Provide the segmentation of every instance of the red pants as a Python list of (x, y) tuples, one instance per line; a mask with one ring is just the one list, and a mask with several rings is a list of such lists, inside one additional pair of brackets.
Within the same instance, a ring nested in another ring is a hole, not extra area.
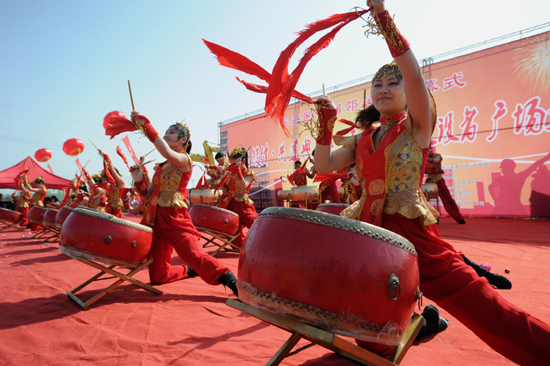
[(504, 300), (488, 282), (486, 278), (479, 277), (471, 267), (465, 264), (459, 253), (449, 244), (440, 238), (435, 225), (425, 227), (417, 220), (408, 219), (398, 214), (393, 215), (384, 215), (382, 224), (384, 228), (406, 237), (417, 249), (420, 274), (420, 288), (424, 295), (435, 302), (472, 331), (494, 350), (518, 364), (533, 366), (550, 364), (550, 326)]
[(121, 209), (119, 208), (111, 208), (111, 214), (119, 218), (124, 219), (124, 216)]
[[(441, 200), (445, 209), (450, 216), (457, 221), (463, 220), (463, 216), (461, 214), (457, 204), (451, 195), (449, 190), (443, 177), (436, 182)], [(431, 182), (429, 179), (425, 182)]]
[(218, 285), (217, 279), (230, 270), (218, 260), (203, 252), (199, 242), (200, 235), (192, 223), (188, 212), (185, 208), (181, 209), (158, 207), (156, 211), (155, 225), (153, 227), (153, 240), (151, 250), (154, 262), (148, 266), (151, 284), (160, 284), (172, 282), (186, 278), (188, 269), (186, 265), (171, 266), (172, 251), (175, 249), (180, 258), (193, 268), (205, 282), (211, 285)]
[(17, 206), (16, 209), (17, 212), (21, 212), (23, 214), (23, 218), (21, 222), (19, 224), (20, 226), (25, 227), (29, 224), (28, 219), (29, 207), (22, 208), (24, 207)]
[(323, 203), (330, 197), (332, 203), (341, 203), (338, 190), (335, 184), (330, 184), (322, 191), (321, 196), (321, 203)]
[(232, 242), (241, 248), (246, 236), (243, 231), (244, 227), (250, 228), (256, 219), (258, 214), (255, 209), (254, 205), (236, 201), (237, 200), (232, 200), (227, 208), (239, 215), (239, 229), (238, 227), (239, 236)]

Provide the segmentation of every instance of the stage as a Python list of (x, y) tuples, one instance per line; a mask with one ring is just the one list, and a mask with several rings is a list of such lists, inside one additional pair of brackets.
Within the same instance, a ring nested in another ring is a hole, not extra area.
[[(0, 307), (0, 365), (197, 365), (264, 365), (288, 338), (288, 333), (225, 305), (227, 298), (235, 298), (229, 289), (219, 286), (208, 286), (199, 277), (155, 287), (164, 292), (161, 296), (142, 289), (109, 293), (84, 311), (65, 294), (98, 272), (58, 251), (57, 244), (47, 244), (31, 238), (27, 229), (24, 233), (11, 231), (0, 233), (0, 275), (2, 279)], [(550, 220), (467, 218), (467, 225), (459, 225), (446, 216), (438, 226), (441, 235), (476, 263), (490, 263), (493, 272), (501, 274), (509, 268), (508, 278), (513, 282), (513, 290), (498, 290), (501, 296), (546, 322), (550, 322)], [(449, 319), (450, 325), (446, 331), (422, 342), (413, 344), (401, 365), (514, 365), (493, 351), (466, 328), (441, 309), (441, 315)], [(285, 360), (281, 365), (355, 365), (355, 363), (316, 345)], [(221, 252), (217, 256), (237, 275), (238, 253)], [(91, 285), (78, 296), (90, 297), (109, 284), (100, 282)], [(148, 283), (147, 269), (135, 275), (137, 279)], [(182, 263), (178, 257), (172, 263)], [(298, 346), (307, 344), (302, 339)]]

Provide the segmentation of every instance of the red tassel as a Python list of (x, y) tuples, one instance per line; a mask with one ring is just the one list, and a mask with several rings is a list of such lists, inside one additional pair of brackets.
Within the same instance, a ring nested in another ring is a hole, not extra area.
[(356, 126), (354, 122), (344, 119), (339, 119), (339, 121), (351, 127), (341, 130), (334, 135), (338, 136), (343, 136), (352, 131)]
[(128, 162), (121, 149), (120, 146), (117, 145), (116, 151), (117, 153), (122, 159), (128, 168), (129, 170), (130, 168)]
[[(338, 31), (350, 22), (356, 19), (369, 10), (334, 15), (326, 19), (308, 25), (306, 29), (300, 32), (298, 38), (282, 52), (273, 70), (272, 77), (266, 100), (266, 113), (271, 116), (279, 120), (282, 127), (284, 127), (284, 115), (287, 109), (291, 94), (308, 62), (320, 51), (328, 46), (335, 36)], [(288, 73), (288, 65), (290, 58), (298, 47), (306, 40), (318, 31), (334, 26), (339, 23), (340, 24), (330, 32), (317, 41), (315, 44), (308, 48), (299, 64), (290, 76)]]
[(123, 112), (118, 111), (114, 111), (107, 114), (104, 119), (105, 135), (110, 136), (111, 139), (120, 133), (134, 131), (137, 129), (132, 122), (127, 117)]

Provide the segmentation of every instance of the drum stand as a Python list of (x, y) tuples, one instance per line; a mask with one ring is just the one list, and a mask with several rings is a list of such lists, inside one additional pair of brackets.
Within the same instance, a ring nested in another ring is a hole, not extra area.
[(292, 204), (297, 204), (299, 205), (304, 204), (305, 208), (305, 209), (309, 209), (311, 205), (320, 204), (320, 200), (319, 199), (315, 200), (308, 200), (306, 196), (306, 200), (304, 201), (300, 201), (296, 202), (292, 201), (289, 197), (288, 203), (288, 207), (292, 207)]
[[(424, 320), (420, 315), (413, 313), (413, 318), (403, 337), (401, 346), (395, 348), (389, 359), (385, 359), (339, 336), (315, 327), (262, 310), (252, 307), (237, 300), (228, 299), (226, 303), (229, 306), (247, 313), (257, 318), (280, 328), (291, 333), (290, 337), (265, 366), (279, 365), (284, 359), (312, 346), (318, 345), (333, 351), (338, 354), (364, 365), (375, 366), (392, 366), (399, 365), (422, 327)], [(302, 338), (307, 340), (311, 343), (292, 352), (293, 348), (298, 342)]]
[[(232, 243), (240, 234), (238, 230), (234, 236), (225, 238), (216, 233), (209, 230), (205, 228), (201, 228), (199, 231), (201, 232), (201, 237), (207, 241), (203, 244), (203, 248), (207, 247), (211, 244), (219, 247), (210, 255), (214, 257), (222, 250), (227, 250), (225, 251), (240, 253), (240, 247)], [(209, 235), (212, 238), (205, 237), (202, 233)], [(222, 242), (222, 243), (215, 242), (216, 239)]]
[[(0, 225), (3, 225), (1, 226), (0, 227), (0, 232), (11, 228), (19, 224), (22, 220), (22, 219), (20, 220), (15, 222), (9, 221), (0, 220)], [(27, 228), (16, 228), (18, 227), (14, 228), (18, 231), (22, 231), (26, 229)]]
[[(118, 291), (123, 291), (134, 288), (115, 289), (125, 281), (128, 281), (136, 287), (139, 287), (159, 295), (163, 295), (163, 292), (132, 277), (133, 276), (153, 262), (152, 254), (148, 254), (148, 260), (137, 267), (125, 267), (131, 271), (127, 274), (124, 274), (112, 269), (116, 266), (113, 264), (107, 267), (92, 261), (86, 258), (64, 252), (66, 255), (83, 263), (100, 270), (100, 272), (71, 291), (67, 292), (68, 297), (70, 298), (78, 304), (85, 310), (96, 301), (108, 293)], [(75, 294), (88, 285), (96, 281), (112, 279), (115, 278), (119, 278), (118, 280), (85, 302), (79, 299)], [(99, 278), (106, 273), (111, 274), (112, 277)]]

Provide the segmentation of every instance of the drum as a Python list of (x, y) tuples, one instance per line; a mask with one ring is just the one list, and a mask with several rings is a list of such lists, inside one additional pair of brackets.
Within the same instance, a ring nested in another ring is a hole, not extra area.
[(304, 322), (327, 331), (362, 340), (393, 346), (398, 346), (408, 326), (416, 303), (422, 297), (419, 288), (419, 273), (416, 250), (413, 245), (404, 238), (387, 230), (358, 221), (322, 212), (292, 208), (272, 207), (262, 211), (250, 229), (240, 257), (238, 286), (240, 300), (254, 307)]
[(61, 229), (63, 224), (68, 216), (73, 212), (74, 208), (72, 208), (68, 206), (65, 206), (60, 209), (55, 218), (56, 228)]
[(277, 192), (277, 200), (282, 201), (288, 200), (290, 196), (290, 190), (280, 190), (278, 191)]
[(423, 183), (421, 189), (427, 199), (436, 199), (439, 197), (438, 188), (436, 183)]
[(43, 219), (43, 223), (45, 226), (52, 227), (56, 227), (55, 222), (56, 224), (56, 216), (59, 211), (59, 210), (51, 208), (49, 208), (44, 215)]
[(299, 203), (309, 201), (307, 202), (317, 201), (319, 198), (319, 191), (318, 187), (314, 186), (298, 186), (296, 187), (292, 187), (290, 192), (290, 196), (293, 203)]
[(153, 232), (151, 228), (98, 211), (89, 208), (77, 207), (64, 221), (60, 236), (59, 250), (71, 256), (80, 257), (125, 267), (135, 267), (146, 261), (151, 247)]
[(37, 206), (33, 206), (29, 211), (28, 215), (28, 219), (31, 223), (42, 226), (43, 222), (43, 218), (48, 209), (43, 207)]
[(17, 222), (22, 220), (23, 216), (23, 214), (19, 212), (3, 208), (0, 208), (0, 221), (4, 221)]
[(201, 204), (196, 204), (191, 207), (189, 212), (194, 226), (200, 231), (207, 230), (226, 238), (230, 238), (236, 235), (239, 225), (239, 218), (238, 214), (223, 208)]
[(336, 215), (340, 215), (341, 211), (342, 211), (347, 207), (350, 205), (343, 203), (324, 203), (317, 206), (316, 211), (319, 211), (328, 213)]
[(189, 198), (191, 204), (215, 204), (218, 202), (220, 195), (220, 190), (216, 191), (213, 189), (207, 189), (205, 190), (194, 190), (190, 191)]

